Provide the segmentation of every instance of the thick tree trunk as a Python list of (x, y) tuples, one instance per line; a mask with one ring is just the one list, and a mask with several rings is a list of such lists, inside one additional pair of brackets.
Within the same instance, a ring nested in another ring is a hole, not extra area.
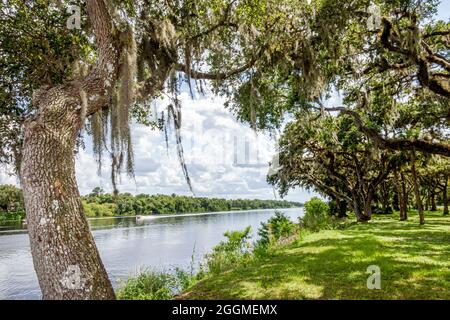
[(416, 169), (416, 161), (415, 152), (412, 152), (411, 163), (411, 169), (413, 185), (416, 201), (417, 211), (418, 209), (420, 223), (421, 225), (425, 223), (424, 214), (422, 205), (422, 201), (420, 195), (420, 191), (419, 186)]
[(363, 198), (355, 194), (352, 196), (353, 200), (353, 205), (355, 214), (358, 222), (366, 222), (370, 220), (371, 220), (371, 216), (372, 212), (371, 206), (372, 202), (371, 197), (364, 199)]
[(73, 105), (79, 101), (65, 97), (56, 88), (48, 100), (49, 106), (41, 109), (38, 117), (25, 123), (23, 154), (21, 165), (21, 183), (23, 188), (31, 250), (35, 269), (44, 299), (114, 299), (115, 295), (107, 274), (101, 260), (84, 214), (75, 176), (74, 150), (77, 137), (84, 119), (82, 106)]
[(364, 213), (365, 215), (368, 219), (369, 220), (371, 219), (372, 211), (372, 197), (370, 196), (367, 197), (369, 198), (364, 199)]

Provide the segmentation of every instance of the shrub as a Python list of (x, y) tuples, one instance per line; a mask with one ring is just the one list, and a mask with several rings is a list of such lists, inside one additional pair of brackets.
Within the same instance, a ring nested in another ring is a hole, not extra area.
[(242, 264), (251, 259), (249, 239), (251, 237), (250, 232), (252, 227), (248, 226), (245, 230), (239, 231), (229, 231), (224, 234), (227, 240), (221, 242), (213, 248), (211, 253), (207, 254), (205, 257), (207, 269), (208, 273), (217, 274), (241, 264)]
[(334, 228), (335, 224), (335, 220), (329, 213), (329, 209), (328, 204), (315, 196), (308, 201), (304, 204), (305, 213), (300, 219), (300, 226), (306, 229), (311, 231), (316, 232), (322, 229), (329, 229)]
[(19, 220), (25, 217), (25, 213), (24, 203), (22, 191), (14, 186), (10, 185), (0, 185), (0, 221), (7, 220)]
[(255, 251), (256, 255), (266, 248), (273, 244), (278, 242), (282, 239), (290, 237), (294, 232), (296, 228), (295, 224), (283, 213), (277, 211), (274, 216), (270, 218), (267, 222), (261, 223), (261, 227), (258, 231), (259, 240), (255, 243)]
[(147, 269), (138, 274), (134, 277), (130, 277), (121, 288), (117, 291), (117, 298), (124, 300), (169, 300), (174, 296), (176, 285), (175, 277), (168, 273), (160, 272)]
[(390, 206), (385, 208), (378, 207), (372, 208), (372, 212), (373, 214), (384, 215), (388, 215), (393, 214), (393, 210)]
[(200, 280), (202, 279), (203, 275), (201, 272), (194, 274), (193, 271), (189, 272), (184, 270), (180, 268), (176, 268), (175, 270), (176, 290), (176, 294), (184, 291), (191, 287)]
[(85, 201), (83, 201), (83, 206), (85, 214), (88, 217), (106, 217), (115, 216), (116, 214), (116, 205), (113, 203), (105, 203), (101, 204), (97, 203), (88, 203)]

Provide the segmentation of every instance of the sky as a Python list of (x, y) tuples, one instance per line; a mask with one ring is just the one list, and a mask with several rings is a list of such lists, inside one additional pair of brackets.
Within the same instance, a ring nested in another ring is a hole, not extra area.
[[(232, 113), (223, 107), (224, 99), (210, 95), (192, 99), (187, 92), (182, 92), (180, 96), (182, 107), (182, 118), (181, 135), (183, 140), (184, 154), (195, 196), (217, 197), (231, 199), (241, 198), (252, 199), (280, 199), (276, 191), (265, 182), (270, 163), (275, 153), (275, 137), (262, 133), (255, 133), (248, 125), (238, 122)], [(135, 162), (135, 181), (123, 174), (118, 188), (120, 192), (156, 194), (175, 194), (192, 195), (183, 175), (176, 151), (174, 132), (169, 132), (169, 149), (166, 148), (164, 132), (134, 123), (131, 125)], [(80, 150), (76, 157), (76, 171), (78, 184), (81, 194), (87, 194), (98, 185), (108, 192), (112, 191), (110, 175), (110, 160), (105, 157), (101, 176), (97, 172), (97, 164), (93, 155), (91, 139), (85, 136), (85, 149)], [(285, 199), (304, 202), (314, 195), (304, 190), (293, 190)], [(0, 171), (0, 183), (17, 184), (17, 178), (11, 175), (3, 167)], [(158, 100), (153, 103), (154, 110), (161, 112), (169, 103), (165, 100)]]
[[(224, 99), (210, 95), (193, 99), (185, 91), (180, 96), (182, 103), (182, 135), (185, 157), (195, 196), (218, 197), (230, 199), (243, 198), (275, 199), (280, 197), (266, 181), (268, 165), (276, 151), (275, 138), (263, 133), (255, 134), (248, 125), (239, 123), (228, 109), (223, 108)], [(164, 133), (138, 124), (132, 124), (133, 145), (135, 156), (135, 180), (129, 179), (124, 174), (118, 187), (121, 192), (157, 194), (177, 194), (192, 195), (185, 181), (176, 152), (176, 146), (172, 132), (169, 141), (169, 149), (166, 148)], [(104, 162), (101, 175), (97, 175), (97, 165), (93, 156), (90, 138), (86, 137), (86, 148), (80, 151), (76, 157), (76, 174), (81, 194), (87, 194), (98, 185), (108, 192), (112, 192), (108, 158)], [(286, 199), (304, 202), (316, 194), (301, 189), (291, 190)], [(11, 174), (9, 168), (0, 168), (0, 184), (8, 183), (17, 185), (17, 178)], [(449, 21), (450, 17), (450, 0), (443, 0), (439, 6), (438, 18)], [(168, 101), (159, 100), (154, 103), (154, 108), (161, 111)], [(339, 100), (338, 96), (331, 99)]]
[[(245, 198), (274, 199), (275, 195), (274, 189), (266, 183), (269, 163), (275, 152), (275, 138), (263, 133), (256, 134), (249, 126), (238, 122), (230, 111), (223, 108), (224, 100), (212, 95), (192, 99), (187, 92), (182, 92), (180, 96), (182, 107), (182, 117), (181, 134), (187, 168), (192, 181), (193, 191), (196, 196), (218, 197), (230, 199)], [(169, 131), (169, 148), (166, 147), (164, 131), (154, 130), (139, 124), (132, 124), (133, 147), (135, 154), (135, 182), (123, 175), (118, 188), (122, 192), (157, 194), (177, 194), (192, 195), (185, 180), (177, 154), (174, 133)], [(92, 155), (90, 141), (77, 158), (76, 169), (79, 186), (82, 193), (88, 192), (96, 186), (100, 186), (111, 192), (109, 162), (106, 158), (102, 176), (98, 176), (95, 161)], [(306, 191), (295, 191), (287, 198), (294, 201), (306, 201), (311, 195)], [(165, 100), (157, 100), (153, 106), (160, 113), (169, 102)]]
[(443, 20), (445, 21), (449, 21), (450, 19), (450, 0), (442, 0), (438, 9), (438, 18)]

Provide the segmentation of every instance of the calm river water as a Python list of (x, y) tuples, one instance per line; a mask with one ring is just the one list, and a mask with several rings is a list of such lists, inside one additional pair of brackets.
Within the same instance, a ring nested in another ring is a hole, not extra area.
[[(118, 280), (125, 279), (145, 267), (150, 267), (167, 271), (172, 270), (176, 267), (188, 268), (194, 255), (196, 263), (215, 245), (224, 239), (223, 233), (228, 230), (240, 230), (250, 225), (255, 236), (260, 224), (272, 216), (275, 210), (254, 210), (248, 211), (190, 215), (184, 215), (155, 217), (136, 224), (136, 218), (111, 218), (90, 220), (92, 230), (103, 261), (114, 286), (117, 286)], [(29, 245), (28, 234), (21, 232), (14, 234), (3, 229), (0, 233), (0, 299), (39, 299), (41, 295), (36, 276), (33, 267)], [(295, 222), (302, 213), (302, 208), (280, 209)]]

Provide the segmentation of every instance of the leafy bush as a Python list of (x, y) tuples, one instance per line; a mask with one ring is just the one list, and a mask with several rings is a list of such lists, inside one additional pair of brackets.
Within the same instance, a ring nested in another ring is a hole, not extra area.
[(205, 255), (205, 262), (206, 266), (200, 266), (200, 270), (194, 275), (194, 262), (192, 257), (190, 272), (176, 268), (174, 273), (162, 272), (146, 269), (135, 276), (130, 278), (121, 286), (117, 292), (117, 298), (125, 300), (164, 300), (171, 299), (176, 295), (186, 290), (208, 274), (217, 274), (224, 271), (242, 264), (251, 259), (250, 245), (249, 242), (251, 228), (247, 227), (244, 231), (228, 231), (224, 235), (228, 240), (220, 242), (217, 246), (213, 248), (211, 253)]
[(87, 203), (83, 200), (83, 206), (85, 214), (88, 217), (106, 217), (115, 216), (116, 214), (116, 205), (112, 203), (105, 203), (101, 204), (97, 203)]
[(24, 211), (11, 213), (12, 212), (1, 212), (0, 210), (0, 222), (9, 221), (19, 221), (25, 218), (25, 213)]
[(200, 280), (201, 280), (204, 275), (204, 274), (200, 272), (196, 274), (195, 275), (191, 269), (191, 272), (186, 271), (180, 268), (176, 268), (175, 270), (176, 288), (176, 294), (184, 291), (191, 287)]
[(383, 209), (384, 208), (378, 207), (374, 207), (376, 208), (372, 208), (372, 212), (373, 214), (384, 215), (388, 215), (393, 214), (393, 209), (391, 207), (387, 207)]
[(267, 222), (261, 223), (261, 227), (258, 231), (259, 240), (255, 243), (255, 252), (257, 255), (263, 251), (272, 244), (279, 242), (283, 238), (287, 238), (294, 234), (296, 226), (284, 213), (276, 211), (274, 216), (270, 218)]
[(323, 201), (317, 197), (313, 197), (308, 201), (304, 204), (305, 210), (305, 214), (299, 219), (301, 227), (311, 231), (316, 232), (323, 229), (332, 229), (336, 225), (334, 217), (330, 216), (329, 211), (329, 206)]
[(0, 185), (0, 221), (7, 220), (18, 220), (23, 219), (25, 215), (24, 203), (22, 191), (14, 186), (10, 185)]
[(207, 269), (208, 273), (217, 274), (241, 264), (245, 263), (246, 261), (250, 260), (251, 256), (249, 240), (251, 236), (250, 234), (251, 228), (249, 225), (245, 230), (239, 231), (229, 231), (224, 234), (227, 240), (221, 242), (213, 248), (211, 253), (207, 254), (205, 257)]
[(167, 300), (172, 299), (176, 288), (176, 284), (175, 277), (168, 273), (160, 272), (147, 269), (133, 277), (129, 278), (122, 287), (118, 290), (117, 295), (118, 299), (127, 300)]

